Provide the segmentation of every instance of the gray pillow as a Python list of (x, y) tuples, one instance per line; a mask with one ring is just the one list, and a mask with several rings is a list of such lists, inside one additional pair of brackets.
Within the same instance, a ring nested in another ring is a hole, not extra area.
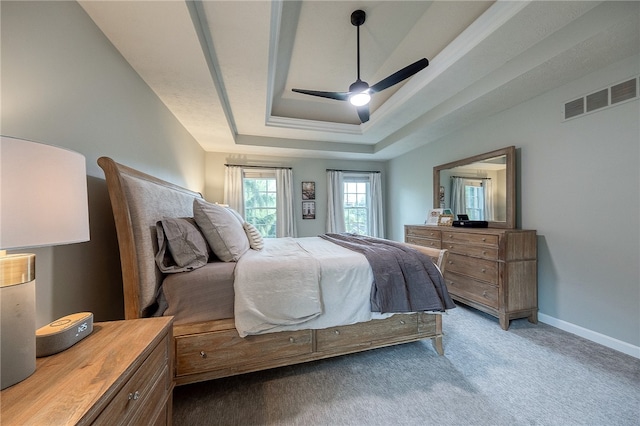
[(203, 266), (209, 261), (209, 252), (207, 244), (203, 236), (192, 218), (166, 218), (156, 223), (156, 228), (159, 250), (156, 256), (156, 262), (160, 270), (165, 273), (173, 273), (189, 271)]
[(250, 248), (248, 239), (241, 222), (236, 216), (225, 207), (207, 202), (196, 198), (193, 205), (194, 218), (202, 233), (216, 255), (221, 260), (227, 262), (232, 261), (236, 261)]

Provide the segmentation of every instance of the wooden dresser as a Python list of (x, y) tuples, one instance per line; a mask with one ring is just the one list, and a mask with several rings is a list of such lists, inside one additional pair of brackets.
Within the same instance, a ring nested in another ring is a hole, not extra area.
[(0, 397), (2, 404), (0, 411), (0, 423), (4, 425), (120, 425), (124, 424), (171, 425), (173, 384), (172, 327), (172, 317), (155, 318), (95, 323), (92, 334), (65, 351), (51, 356), (37, 359), (36, 372), (25, 380), (2, 391)]
[(530, 230), (491, 228), (461, 228), (445, 226), (405, 225), (405, 242), (418, 245), (450, 250), (444, 276), (451, 297), (455, 300), (483, 311), (498, 318), (502, 329), (507, 330), (511, 319), (527, 317), (531, 323), (537, 323), (537, 246), (536, 231)]

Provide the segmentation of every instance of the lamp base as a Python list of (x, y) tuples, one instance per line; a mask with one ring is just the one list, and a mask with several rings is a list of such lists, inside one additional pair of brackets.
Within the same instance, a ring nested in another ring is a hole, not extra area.
[(29, 377), (36, 370), (36, 350), (35, 331), (36, 327), (35, 312), (35, 254), (20, 254), (0, 257), (0, 385), (2, 390)]

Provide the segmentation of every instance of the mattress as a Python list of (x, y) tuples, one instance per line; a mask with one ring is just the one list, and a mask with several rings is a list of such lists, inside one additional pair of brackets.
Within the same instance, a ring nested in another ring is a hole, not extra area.
[(234, 276), (235, 262), (228, 262), (214, 261), (200, 268), (192, 271), (167, 275), (162, 284), (159, 304), (167, 307), (161, 314), (167, 316), (174, 316), (174, 324), (180, 324), (203, 321), (234, 318)]

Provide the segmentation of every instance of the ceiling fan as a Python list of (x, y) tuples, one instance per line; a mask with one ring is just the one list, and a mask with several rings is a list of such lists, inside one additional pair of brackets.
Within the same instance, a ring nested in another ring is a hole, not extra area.
[(356, 107), (361, 123), (367, 122), (370, 116), (369, 107), (369, 102), (373, 93), (380, 92), (412, 76), (429, 65), (429, 61), (425, 58), (419, 60), (394, 73), (375, 84), (371, 86), (360, 78), (360, 36), (359, 32), (360, 26), (366, 21), (366, 13), (362, 10), (356, 10), (351, 15), (351, 24), (357, 27), (357, 80), (349, 86), (349, 92), (333, 92), (298, 89), (291, 89), (294, 92), (342, 101), (348, 100)]

